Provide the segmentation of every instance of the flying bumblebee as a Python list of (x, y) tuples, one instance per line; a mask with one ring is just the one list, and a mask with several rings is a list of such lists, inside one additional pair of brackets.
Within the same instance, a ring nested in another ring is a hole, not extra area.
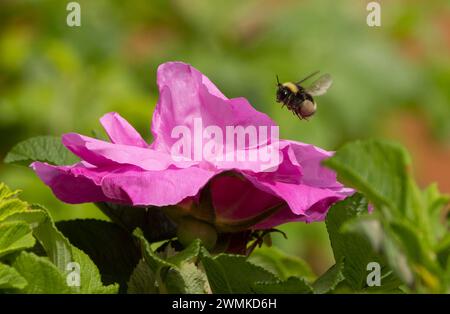
[(332, 83), (332, 78), (328, 73), (321, 76), (316, 80), (307, 88), (302, 87), (300, 84), (319, 73), (319, 71), (316, 71), (298, 82), (295, 83), (291, 82), (280, 83), (277, 75), (277, 86), (276, 101), (283, 104), (282, 107), (286, 106), (291, 111), (301, 119), (306, 119), (314, 114), (316, 111), (317, 106), (312, 96), (319, 96), (325, 94)]

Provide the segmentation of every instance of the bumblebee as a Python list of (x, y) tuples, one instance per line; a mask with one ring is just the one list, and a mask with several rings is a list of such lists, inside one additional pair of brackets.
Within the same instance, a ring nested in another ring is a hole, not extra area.
[(276, 101), (283, 104), (282, 107), (286, 106), (291, 111), (301, 119), (306, 119), (311, 116), (316, 112), (317, 106), (312, 96), (319, 96), (325, 94), (332, 83), (332, 78), (328, 73), (321, 76), (316, 80), (307, 88), (302, 87), (300, 84), (319, 73), (319, 71), (316, 71), (298, 82), (295, 83), (291, 82), (280, 83), (277, 75), (277, 84)]

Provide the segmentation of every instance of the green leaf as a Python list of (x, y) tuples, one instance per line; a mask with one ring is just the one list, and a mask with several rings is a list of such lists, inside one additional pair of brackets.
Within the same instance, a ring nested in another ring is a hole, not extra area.
[(408, 262), (408, 259), (401, 247), (399, 247), (389, 232), (389, 230), (385, 230), (383, 238), (382, 247), (382, 251), (386, 257), (388, 263), (390, 268), (395, 271), (398, 276), (403, 282), (411, 287), (414, 281), (413, 273)]
[(72, 251), (72, 247), (70, 243), (56, 227), (47, 209), (39, 205), (33, 205), (30, 211), (16, 216), (17, 219), (24, 219), (30, 222), (34, 219), (36, 220), (36, 225), (33, 231), (34, 236), (38, 239), (50, 260), (61, 272), (65, 272), (68, 263), (73, 262)]
[(253, 284), (253, 288), (254, 292), (258, 293), (275, 294), (309, 294), (313, 291), (311, 287), (304, 279), (296, 277), (289, 277), (288, 279), (283, 281), (269, 282), (258, 282)]
[(147, 241), (151, 243), (170, 239), (176, 236), (176, 226), (173, 221), (169, 219), (162, 209), (157, 207), (135, 207), (111, 203), (96, 203), (95, 205), (107, 216), (115, 223), (131, 233), (137, 228), (141, 229)]
[(392, 271), (386, 273), (381, 276), (381, 284), (380, 286), (376, 286), (366, 287), (363, 291), (363, 292), (372, 293), (393, 293), (398, 294), (403, 292), (401, 288), (403, 284), (402, 282), (396, 274)]
[(37, 256), (32, 253), (22, 252), (14, 261), (12, 265), (17, 271), (29, 284), (20, 292), (27, 293), (45, 293), (51, 294), (70, 293), (71, 291), (66, 282), (65, 276), (59, 271), (57, 267), (46, 258)]
[(70, 165), (75, 163), (80, 160), (68, 150), (62, 143), (60, 137), (48, 136), (38, 136), (23, 141), (15, 145), (6, 156), (4, 160), (5, 163), (10, 163), (24, 165), (28, 166), (31, 162), (38, 161), (45, 162), (56, 165)]
[(137, 237), (139, 239), (141, 247), (141, 250), (145, 260), (148, 264), (151, 270), (156, 273), (160, 268), (165, 267), (175, 267), (175, 265), (166, 261), (153, 251), (144, 236), (141, 230), (139, 229), (135, 229), (137, 230), (133, 232), (133, 235)]
[(86, 254), (71, 244), (56, 227), (47, 210), (41, 206), (37, 205), (33, 205), (27, 212), (18, 213), (8, 217), (10, 219), (20, 219), (34, 225), (33, 234), (37, 238), (44, 249), (49, 259), (57, 268), (61, 274), (66, 274), (69, 263), (75, 262), (79, 264), (81, 269), (80, 277), (81, 279), (81, 284), (80, 288), (72, 287), (71, 291), (75, 293), (79, 292), (84, 293), (115, 293), (118, 287), (114, 286), (103, 286), (98, 269)]
[(15, 251), (33, 247), (35, 242), (31, 229), (29, 225), (23, 222), (4, 222), (0, 224), (0, 257), (11, 253)]
[(291, 256), (286, 254), (282, 251), (274, 247), (262, 247), (253, 251), (248, 260), (253, 263), (262, 267), (278, 276), (280, 279), (284, 280), (292, 276), (300, 277), (309, 280), (313, 280), (315, 276), (308, 264), (303, 260), (295, 256)]
[(442, 238), (437, 248), (437, 258), (440, 264), (443, 269), (446, 269), (447, 265), (450, 260), (450, 233), (447, 234), (447, 235)]
[(129, 281), (127, 285), (128, 287), (127, 293), (132, 294), (154, 294), (159, 292), (158, 288), (156, 285), (156, 280), (154, 272), (150, 269), (146, 262), (142, 259), (133, 271)]
[(15, 213), (26, 211), (28, 207), (27, 203), (22, 201), (16, 197), (19, 193), (19, 191), (11, 191), (4, 183), (0, 183), (0, 221), (4, 220), (7, 217)]
[[(78, 288), (72, 288), (68, 290), (72, 292), (93, 293), (113, 293), (117, 292), (118, 285), (103, 286), (98, 269), (96, 266), (86, 254), (72, 245), (56, 227), (47, 210), (41, 206), (37, 205), (31, 206), (24, 202), (18, 200), (20, 203), (20, 210), (10, 209), (6, 211), (9, 214), (3, 216), (3, 220), (0, 224), (0, 256), (5, 255), (14, 251), (33, 247), (37, 239), (48, 257), (45, 261), (51, 263), (58, 271), (61, 277), (65, 278), (65, 273), (72, 270), (67, 268), (71, 263), (76, 262), (80, 266), (81, 270), (80, 276), (82, 285)], [(0, 188), (0, 209), (2, 203), (8, 202), (14, 200), (15, 193), (10, 192), (3, 184)], [(23, 255), (17, 262), (22, 268), (28, 265), (22, 263), (21, 259), (28, 260), (34, 259), (34, 256)], [(110, 237), (108, 241), (114, 241), (118, 239)], [(92, 238), (98, 237), (98, 233), (95, 235), (91, 233)], [(39, 264), (44, 263), (39, 259)], [(81, 225), (77, 226), (81, 229)]]
[(369, 140), (365, 141), (358, 141), (347, 144), (342, 147), (336, 152), (334, 156), (324, 161), (325, 165), (333, 169), (338, 173), (338, 177), (341, 181), (363, 193), (377, 206), (381, 207), (385, 205), (395, 212), (404, 209), (407, 195), (407, 184), (406, 180), (407, 174), (406, 168), (409, 163), (409, 156), (401, 146), (387, 142), (375, 140)]
[(139, 249), (134, 238), (122, 228), (115, 224), (110, 222), (91, 219), (87, 219), (83, 220), (77, 219), (78, 220), (62, 221), (56, 223), (57, 228), (68, 238), (73, 245), (82, 250), (88, 255), (99, 269), (103, 280), (107, 285), (116, 282), (120, 284), (122, 293), (126, 291), (126, 285), (141, 256)]
[(167, 258), (167, 261), (178, 266), (179, 266), (183, 263), (190, 262), (195, 262), (197, 259), (200, 253), (201, 245), (201, 241), (198, 239), (196, 239), (186, 248), (180, 252)]
[(179, 271), (184, 282), (186, 286), (185, 291), (192, 294), (202, 294), (210, 292), (210, 291), (206, 274), (193, 262), (183, 262), (179, 267)]
[(195, 241), (187, 248), (176, 255), (164, 259), (151, 249), (141, 230), (137, 229), (133, 234), (140, 240), (143, 257), (146, 263), (156, 279), (158, 287), (160, 293), (203, 293), (208, 290), (207, 286), (206, 277), (195, 265), (196, 259), (195, 255), (199, 253), (199, 242)]
[[(344, 233), (353, 234), (357, 234), (367, 239), (374, 251), (378, 253), (380, 257), (383, 256), (389, 266), (389, 268), (395, 271), (398, 276), (402, 279), (404, 283), (411, 285), (413, 280), (412, 273), (407, 261), (403, 248), (397, 246), (392, 236), (392, 231), (389, 227), (389, 223), (381, 224), (382, 217), (377, 213), (372, 213), (359, 216), (346, 222), (341, 229)], [(398, 279), (392, 281), (389, 287), (387, 285), (384, 278), (389, 273), (389, 269), (383, 269), (384, 274), (382, 276), (382, 288), (389, 289), (382, 292), (394, 291), (400, 284)], [(372, 291), (377, 288), (371, 287)], [(397, 283), (397, 287), (393, 286)]]
[(364, 197), (360, 194), (354, 194), (354, 195), (334, 205), (330, 209), (326, 218), (326, 225), (334, 255), (336, 261), (345, 260), (343, 273), (345, 278), (353, 289), (358, 290), (364, 288), (367, 274), (366, 265), (370, 262), (379, 262), (379, 259), (374, 252), (370, 243), (365, 237), (358, 234), (354, 234), (344, 233), (341, 228), (349, 221), (357, 217), (363, 213), (367, 212), (368, 204)]
[[(119, 285), (115, 284), (104, 286), (101, 280), (100, 274), (98, 269), (89, 257), (89, 256), (79, 249), (75, 247), (72, 247), (73, 260), (80, 265), (80, 288), (78, 292), (82, 293), (103, 294), (114, 294), (118, 292)], [(112, 264), (115, 260), (111, 260)]]
[(441, 219), (443, 210), (445, 206), (449, 204), (450, 200), (450, 195), (442, 195), (439, 191), (436, 184), (432, 184), (423, 191), (422, 195), (426, 208), (425, 215), (429, 216), (428, 220), (430, 221), (429, 226), (430, 236), (434, 235), (435, 239), (440, 239), (444, 237), (448, 232), (448, 224), (442, 223)]
[(220, 254), (212, 258), (203, 248), (201, 256), (201, 261), (206, 273), (211, 289), (213, 293), (250, 293), (254, 292), (253, 286), (258, 282), (273, 282), (279, 280), (276, 276), (267, 270), (248, 261), (245, 256), (224, 254)]
[(35, 210), (40, 210), (44, 218), (33, 231), (36, 237), (40, 242), (47, 253), (50, 259), (58, 268), (61, 272), (65, 273), (67, 270), (67, 265), (72, 262), (77, 262), (80, 266), (81, 274), (80, 272), (81, 284), (79, 292), (84, 293), (116, 293), (118, 288), (116, 285), (104, 286), (101, 280), (99, 270), (89, 257), (89, 256), (76, 247), (72, 245), (62, 233), (57, 228), (46, 209), (39, 206), (35, 206)]
[(6, 200), (7, 199), (16, 197), (19, 192), (20, 191), (12, 191), (7, 185), (2, 182), (0, 182), (0, 201)]
[(341, 260), (331, 267), (321, 276), (314, 282), (313, 287), (314, 293), (319, 294), (329, 293), (335, 289), (345, 278), (343, 274), (344, 268), (344, 264), (343, 260)]
[(17, 213), (24, 212), (28, 209), (28, 204), (17, 199), (13, 198), (14, 199), (9, 199), (1, 201), (0, 202), (0, 221), (4, 220), (9, 216)]
[(426, 264), (429, 267), (434, 267), (434, 261), (430, 260), (431, 257), (426, 254), (426, 250), (422, 241), (421, 238), (424, 235), (421, 235), (420, 230), (417, 230), (406, 221), (394, 221), (390, 223), (390, 228), (400, 242), (405, 252), (408, 256), (411, 261), (413, 262)]
[(27, 284), (27, 282), (13, 267), (0, 263), (0, 290), (5, 289), (23, 289)]

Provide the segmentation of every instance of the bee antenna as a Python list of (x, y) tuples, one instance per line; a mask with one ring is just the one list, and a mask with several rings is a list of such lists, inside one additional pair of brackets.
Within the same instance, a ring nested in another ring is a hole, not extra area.
[(295, 84), (299, 84), (316, 75), (321, 71), (316, 71), (312, 73), (311, 74), (304, 78), (300, 81)]
[(278, 75), (276, 75), (277, 83), (278, 86), (281, 85), (279, 79)]

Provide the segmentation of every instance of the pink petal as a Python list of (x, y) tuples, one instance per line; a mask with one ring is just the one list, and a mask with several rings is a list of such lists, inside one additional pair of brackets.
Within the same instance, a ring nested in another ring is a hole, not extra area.
[(298, 222), (300, 221), (309, 223), (323, 221), (326, 217), (329, 208), (336, 202), (342, 199), (341, 197), (328, 197), (318, 201), (305, 212), (305, 214), (301, 215), (296, 214), (289, 209), (289, 207), (283, 208), (267, 219), (258, 224), (254, 226), (254, 229), (267, 229), (275, 227), (288, 222)]
[(306, 185), (317, 187), (332, 188), (340, 188), (343, 186), (337, 180), (336, 173), (332, 170), (323, 166), (321, 162), (332, 156), (333, 153), (324, 150), (313, 145), (292, 141), (282, 140), (283, 145), (288, 145), (290, 149), (288, 154), (290, 159), (301, 166), (302, 170), (302, 175), (301, 182)]
[(170, 152), (172, 146), (177, 140), (171, 136), (174, 128), (178, 126), (186, 126), (194, 138), (201, 134), (195, 134), (194, 123), (195, 119), (200, 119), (204, 128), (211, 126), (218, 126), (226, 135), (226, 126), (240, 126), (244, 127), (251, 126), (275, 126), (274, 122), (266, 115), (254, 109), (244, 98), (228, 99), (201, 73), (190, 65), (179, 62), (170, 62), (161, 65), (158, 69), (158, 84), (160, 95), (152, 120), (152, 130), (155, 140), (152, 144), (154, 149)]
[(140, 134), (123, 118), (117, 113), (112, 112), (104, 115), (100, 120), (112, 143), (119, 144), (134, 146), (145, 148), (149, 145), (144, 141)]
[(310, 216), (314, 211), (310, 210), (315, 204), (325, 199), (332, 198), (334, 201), (345, 198), (346, 194), (331, 189), (314, 187), (303, 184), (264, 180), (258, 179), (251, 175), (245, 174), (246, 178), (253, 183), (255, 187), (278, 197), (286, 202), (293, 213), (297, 215), (303, 215)]
[(333, 191), (325, 189), (313, 188), (299, 184), (293, 184), (273, 182), (269, 183), (263, 183), (254, 178), (249, 179), (248, 174), (244, 178), (236, 176), (220, 175), (212, 179), (211, 184), (212, 197), (217, 216), (222, 220), (227, 220), (233, 222), (254, 217), (270, 208), (274, 206), (281, 205), (277, 212), (266, 219), (256, 224), (252, 229), (262, 229), (271, 228), (288, 222), (297, 221), (303, 221), (310, 222), (323, 220), (325, 218), (327, 211), (332, 204), (346, 196), (338, 191)]
[(168, 169), (161, 171), (128, 171), (124, 173), (112, 174), (104, 178), (102, 182), (103, 191), (108, 197), (122, 199), (126, 198), (132, 205), (137, 206), (141, 205), (146, 206), (150, 205), (159, 206), (173, 205), (179, 203), (185, 198), (197, 195), (199, 191), (216, 173), (212, 171), (205, 170), (198, 168), (192, 167), (183, 169)]
[(94, 169), (89, 169), (81, 165), (67, 166), (55, 166), (40, 162), (35, 162), (30, 165), (44, 183), (51, 188), (56, 197), (65, 202), (74, 204), (90, 202), (120, 202), (121, 200), (109, 198), (104, 194), (100, 185), (99, 184), (102, 178), (106, 175), (108, 175), (110, 170), (98, 171)]
[[(116, 164), (129, 165), (133, 165), (145, 170), (162, 170), (167, 169), (170, 165), (174, 165), (175, 162), (170, 155), (147, 148), (110, 143), (78, 134), (74, 133), (63, 134), (62, 142), (68, 149), (85, 161), (93, 165), (99, 166), (118, 165)], [(180, 167), (186, 167), (194, 163), (191, 162), (180, 162), (175, 163)]]
[(210, 185), (214, 207), (216, 211), (216, 215), (222, 219), (231, 220), (229, 221), (245, 219), (257, 215), (273, 206), (283, 203), (284, 201), (278, 197), (270, 193), (265, 192), (257, 188), (249, 181), (242, 177), (227, 175), (220, 175), (212, 179)]

